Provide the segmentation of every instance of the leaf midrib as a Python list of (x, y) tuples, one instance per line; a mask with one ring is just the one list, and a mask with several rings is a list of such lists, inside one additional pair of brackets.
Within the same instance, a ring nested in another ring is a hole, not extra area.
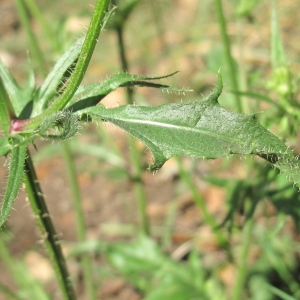
[[(208, 130), (202, 130), (198, 127), (195, 128), (182, 125), (178, 125), (153, 121), (137, 119), (112, 118), (108, 117), (103, 117), (102, 115), (102, 119), (103, 118), (110, 122), (115, 123), (115, 121), (120, 121), (128, 123), (146, 124), (152, 126), (150, 125), (155, 126), (160, 128), (165, 127), (170, 128), (176, 130), (183, 130), (188, 132), (192, 131), (193, 132), (215, 137), (215, 138), (225, 140), (229, 142), (234, 142), (238, 144), (239, 146), (238, 142), (234, 139), (229, 137), (225, 137), (220, 134), (215, 133), (217, 132), (212, 132)], [(242, 143), (239, 144), (242, 145)]]

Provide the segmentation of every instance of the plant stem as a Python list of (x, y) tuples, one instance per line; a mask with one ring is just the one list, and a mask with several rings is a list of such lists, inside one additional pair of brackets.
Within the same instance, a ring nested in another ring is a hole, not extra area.
[(75, 294), (67, 268), (65, 259), (63, 255), (59, 240), (53, 224), (40, 186), (38, 181), (32, 160), (29, 151), (27, 151), (27, 157), (25, 161), (25, 174), (24, 178), (28, 199), (30, 203), (32, 210), (36, 217), (37, 223), (44, 238), (44, 242), (56, 274), (56, 277), (60, 286), (63, 295), (63, 299), (68, 300), (72, 300), (76, 299)]
[[(86, 242), (86, 234), (83, 210), (82, 210), (80, 193), (79, 186), (77, 180), (75, 167), (73, 162), (70, 148), (67, 142), (62, 143), (63, 152), (67, 169), (70, 184), (71, 188), (72, 197), (76, 215), (77, 235), (79, 242)], [(26, 0), (26, 3), (30, 11), (40, 23), (44, 31), (52, 45), (54, 50), (58, 52), (61, 50), (59, 45), (56, 40), (54, 35), (48, 26), (34, 0)], [(88, 295), (88, 299), (95, 300), (96, 298), (96, 291), (95, 287), (93, 283), (92, 272), (92, 263), (90, 258), (88, 254), (82, 256), (82, 266), (84, 277), (83, 275), (86, 289)]]
[[(67, 142), (63, 142), (62, 145), (66, 166), (70, 184), (73, 202), (73, 207), (75, 208), (76, 218), (77, 234), (78, 240), (82, 243), (86, 241), (86, 228), (84, 219), (84, 215), (81, 203), (82, 203), (82, 198), (81, 200), (79, 185), (77, 179), (74, 163), (72, 158), (70, 146)], [(94, 284), (93, 277), (92, 262), (89, 254), (84, 254), (82, 257), (82, 265), (84, 281), (88, 297), (88, 299), (93, 300), (97, 299), (96, 293), (96, 289)]]
[(47, 36), (48, 41), (51, 41), (51, 43), (53, 46), (53, 50), (57, 52), (61, 51), (61, 47), (56, 36), (52, 31), (48, 25), (47, 26), (47, 22), (44, 17), (44, 16), (40, 11), (35, 1), (36, 0), (25, 0), (26, 4), (27, 7), (31, 14), (35, 19), (39, 21), (40, 24), (43, 29), (43, 33)]
[(37, 63), (38, 69), (41, 70), (45, 70), (45, 63), (43, 55), (35, 36), (30, 24), (30, 19), (27, 12), (24, 1), (20, 0), (15, 0), (16, 8), (17, 8), (20, 19), (22, 26), (25, 30), (28, 37), (30, 48), (32, 51), (32, 56)]
[[(227, 31), (226, 20), (224, 16), (224, 13), (222, 4), (222, 0), (215, 0), (215, 5), (217, 13), (221, 36), (224, 48), (225, 48), (225, 55), (227, 63), (229, 70), (230, 79), (232, 87), (235, 91), (239, 91), (235, 63), (231, 53), (231, 45)], [(236, 94), (234, 95), (238, 112), (242, 112), (242, 107), (239, 95)]]
[(251, 242), (251, 238), (254, 225), (254, 218), (253, 213), (247, 220), (244, 226), (243, 233), (243, 239), (241, 253), (238, 260), (237, 265), (237, 271), (235, 283), (233, 290), (232, 300), (238, 300), (243, 298), (242, 295), (241, 296), (244, 287), (247, 271), (247, 259), (250, 247)]
[[(132, 136), (128, 136), (131, 163), (133, 167), (133, 172), (132, 176), (134, 186), (134, 190), (135, 194), (138, 204), (140, 224), (141, 228), (141, 232), (146, 235), (150, 235), (150, 230), (149, 223), (146, 211), (146, 207), (147, 199), (146, 195), (143, 181), (142, 176), (142, 167), (140, 161), (141, 156), (137, 147), (136, 141)], [(126, 55), (126, 51), (123, 32), (124, 24), (120, 24), (122, 25), (116, 27), (116, 31), (118, 40), (118, 44), (119, 54), (121, 65), (123, 71), (129, 72), (128, 61)], [(126, 88), (127, 104), (132, 103), (133, 94), (133, 90)]]
[[(24, 121), (22, 125), (19, 120), (20, 125), (19, 126), (23, 132), (29, 131), (30, 132), (38, 127), (43, 120), (48, 116), (64, 108), (72, 98), (80, 84), (84, 76), (87, 69), (95, 47), (97, 43), (98, 37), (102, 28), (102, 24), (104, 21), (106, 13), (110, 0), (98, 0), (95, 7), (93, 16), (84, 41), (81, 52), (74, 70), (68, 81), (69, 83), (60, 97), (47, 109), (39, 115), (33, 118)], [(16, 128), (16, 131), (20, 130), (20, 128)]]

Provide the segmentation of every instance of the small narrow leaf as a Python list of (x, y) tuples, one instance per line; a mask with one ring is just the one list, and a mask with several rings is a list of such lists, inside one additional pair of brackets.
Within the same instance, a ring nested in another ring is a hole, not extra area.
[(7, 93), (3, 84), (1, 77), (0, 78), (0, 134), (2, 130), (6, 136), (7, 136), (10, 130), (10, 121), (14, 114), (13, 111), (8, 94)]
[(29, 71), (28, 81), (25, 87), (21, 88), (17, 83), (12, 75), (6, 66), (5, 66), (0, 59), (0, 77), (3, 81), (3, 84), (6, 90), (8, 95), (10, 96), (11, 104), (13, 108), (14, 112), (17, 117), (20, 117), (21, 113), (23, 113), (24, 117), (30, 118), (30, 114), (23, 111), (32, 99), (35, 89), (35, 81), (33, 72)]
[(104, 251), (110, 263), (122, 274), (137, 287), (145, 293), (144, 299), (150, 300), (163, 299), (181, 300), (200, 299), (208, 299), (205, 295), (205, 290), (199, 287), (199, 283), (195, 280), (194, 270), (187, 265), (174, 261), (165, 255), (154, 241), (148, 238), (141, 236), (132, 244), (124, 243), (109, 245)]
[(52, 98), (54, 96), (58, 94), (58, 87), (64, 82), (65, 74), (76, 61), (78, 58), (85, 38), (81, 38), (76, 41), (65, 53), (58, 61), (43, 83), (38, 90), (35, 96), (35, 102), (34, 115), (40, 114), (47, 105)]
[(59, 97), (53, 101), (49, 107), (41, 113), (34, 117), (24, 121), (23, 123), (13, 124), (12, 126), (15, 131), (31, 132), (40, 126), (40, 125), (46, 117), (56, 112), (65, 108), (72, 99), (82, 80), (88, 67), (91, 58), (98, 39), (100, 33), (113, 11), (113, 9), (107, 13), (107, 9), (109, 5), (110, 0), (100, 0), (102, 1), (97, 1), (92, 19), (85, 38), (77, 61), (74, 70), (71, 75), (68, 83)]
[(212, 159), (233, 154), (253, 154), (261, 156), (271, 162), (300, 186), (300, 173), (299, 162), (288, 147), (259, 123), (253, 115), (231, 112), (220, 106), (218, 100), (223, 87), (221, 75), (214, 91), (205, 99), (190, 103), (170, 104), (154, 107), (149, 107), (130, 105), (121, 106), (116, 108), (108, 109), (101, 105), (83, 110), (80, 114), (87, 114), (94, 118), (110, 122), (122, 128), (147, 145), (154, 157), (154, 163), (149, 170), (158, 170), (171, 156), (185, 156)]
[(27, 145), (19, 146), (16, 145), (12, 150), (12, 155), (10, 165), (9, 175), (3, 202), (2, 203), (0, 214), (0, 229), (4, 223), (7, 219), (13, 206), (13, 204), (17, 196), (23, 177), (24, 164), (26, 156)]
[(286, 62), (284, 50), (281, 37), (280, 35), (280, 31), (278, 21), (278, 12), (277, 5), (275, 0), (271, 0), (272, 5), (272, 9), (271, 28), (272, 32), (271, 33), (271, 59), (273, 68), (282, 67), (282, 66), (286, 66)]
[(162, 79), (173, 75), (174, 73), (165, 76), (157, 77), (149, 77), (141, 76), (125, 73), (121, 74), (116, 74), (108, 78), (103, 82), (80, 87), (77, 91), (73, 98), (73, 102), (76, 101), (76, 102), (68, 108), (73, 112), (75, 112), (97, 104), (108, 94), (115, 90), (119, 87), (129, 87), (134, 86), (147, 87), (160, 88), (164, 89), (169, 92), (186, 92), (189, 90), (177, 89), (166, 85), (150, 82), (149, 81)]

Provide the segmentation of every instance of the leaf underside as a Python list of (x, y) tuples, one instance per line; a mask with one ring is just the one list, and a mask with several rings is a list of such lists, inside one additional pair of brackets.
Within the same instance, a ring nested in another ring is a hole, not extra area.
[(110, 122), (125, 130), (145, 144), (151, 151), (155, 160), (149, 169), (153, 171), (158, 170), (168, 159), (174, 156), (200, 157), (206, 159), (212, 159), (226, 156), (232, 154), (238, 154), (242, 155), (253, 154), (268, 160), (295, 183), (300, 187), (300, 180), (299, 161), (283, 142), (260, 124), (254, 115), (236, 113), (227, 110), (218, 104), (218, 98), (222, 91), (223, 84), (220, 74), (218, 84), (212, 93), (204, 99), (189, 103), (169, 104), (156, 107), (151, 107), (128, 105), (108, 109), (102, 105), (85, 109), (78, 112), (82, 115), (88, 114), (94, 119), (98, 119)]

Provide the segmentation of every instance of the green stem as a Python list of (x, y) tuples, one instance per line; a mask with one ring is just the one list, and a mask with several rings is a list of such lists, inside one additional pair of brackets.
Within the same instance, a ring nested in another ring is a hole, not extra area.
[[(235, 63), (231, 53), (231, 45), (227, 31), (226, 20), (224, 16), (223, 8), (222, 4), (222, 0), (215, 0), (215, 5), (218, 17), (218, 19), (222, 41), (225, 49), (225, 55), (229, 70), (229, 72), (231, 84), (234, 90), (237, 91), (239, 90), (238, 85)], [(242, 112), (242, 107), (239, 95), (235, 94), (235, 99), (238, 112)]]
[(56, 274), (56, 277), (60, 286), (63, 296), (63, 300), (72, 300), (76, 299), (69, 274), (67, 268), (65, 259), (63, 255), (59, 240), (50, 216), (41, 188), (39, 184), (31, 157), (28, 150), (27, 155), (25, 163), (25, 174), (24, 178), (26, 189), (27, 194), (32, 210), (36, 217), (37, 223), (44, 238), (44, 244), (47, 250)]
[(14, 127), (15, 131), (21, 131), (25, 132), (27, 131), (32, 132), (32, 130), (36, 129), (45, 118), (46, 117), (64, 108), (72, 98), (80, 84), (84, 76), (87, 69), (95, 47), (96, 46), (98, 37), (102, 28), (102, 24), (104, 21), (106, 13), (110, 0), (98, 0), (95, 7), (93, 16), (89, 27), (87, 33), (85, 40), (83, 44), (81, 52), (79, 56), (78, 61), (72, 74), (69, 79), (69, 83), (60, 97), (47, 109), (42, 113), (34, 118), (27, 120), (25, 120), (24, 124), (17, 122), (18, 125)]
[[(76, 172), (71, 153), (71, 150), (67, 142), (63, 142), (62, 145), (65, 161), (69, 179), (73, 201), (73, 205), (75, 209), (76, 217), (77, 234), (78, 240), (82, 243), (86, 241), (86, 228), (84, 219), (84, 215), (81, 203), (82, 203), (82, 198), (81, 200), (79, 185), (77, 179)], [(96, 289), (94, 284), (93, 277), (92, 262), (89, 254), (84, 254), (82, 257), (82, 264), (83, 274), (85, 286), (87, 291), (88, 299), (96, 300), (97, 298), (96, 293)]]
[(48, 25), (43, 15), (36, 4), (35, 0), (25, 0), (26, 4), (27, 7), (33, 17), (37, 20), (38, 20), (41, 25), (43, 29), (43, 33), (47, 36), (48, 41), (51, 41), (52, 46), (54, 51), (59, 53), (61, 49), (61, 47), (58, 41), (57, 37), (52, 31)]
[[(132, 136), (128, 136), (129, 144), (130, 157), (131, 163), (133, 167), (132, 176), (134, 186), (134, 190), (135, 194), (138, 204), (140, 224), (142, 233), (146, 235), (150, 235), (150, 228), (148, 219), (146, 211), (147, 199), (143, 182), (142, 175), (141, 156), (137, 147), (136, 141)], [(118, 40), (118, 44), (119, 54), (121, 65), (123, 71), (129, 72), (128, 61), (126, 55), (126, 50), (124, 40), (123, 30), (124, 24), (116, 27), (116, 31)], [(133, 94), (133, 90), (127, 88), (126, 92), (127, 104), (132, 103)]]
[(208, 224), (215, 235), (217, 239), (219, 245), (224, 248), (227, 246), (227, 241), (226, 239), (220, 230), (218, 226), (218, 224), (213, 216), (208, 212), (207, 207), (205, 201), (200, 194), (196, 186), (187, 172), (183, 167), (181, 160), (177, 158), (177, 161), (179, 168), (180, 175), (187, 185), (193, 196), (193, 198), (196, 204), (200, 209), (203, 215), (204, 220), (206, 224)]
[[(77, 235), (80, 242), (86, 242), (86, 234), (83, 210), (82, 210), (80, 193), (79, 186), (77, 181), (76, 172), (74, 164), (72, 160), (71, 151), (69, 146), (67, 142), (62, 143), (64, 156), (71, 188), (72, 197), (76, 215)], [(44, 32), (47, 36), (53, 47), (56, 52), (58, 52), (61, 50), (59, 45), (54, 35), (51, 31), (44, 19), (41, 13), (33, 0), (26, 0), (26, 3), (29, 9), (32, 14), (40, 23), (43, 28)], [(92, 263), (90, 258), (88, 254), (82, 256), (82, 267), (84, 275), (84, 281), (88, 296), (88, 299), (96, 300), (96, 291), (95, 287), (93, 283), (92, 272)]]
[(20, 0), (15, 0), (16, 8), (17, 8), (21, 23), (23, 28), (24, 28), (27, 35), (30, 46), (30, 48), (32, 51), (32, 55), (31, 55), (37, 63), (38, 69), (41, 70), (45, 70), (45, 63), (43, 55), (35, 36), (30, 24), (30, 19), (27, 12), (24, 1)]
[(243, 238), (242, 247), (237, 264), (237, 271), (235, 283), (233, 290), (232, 300), (239, 300), (243, 298), (242, 295), (246, 279), (248, 265), (247, 264), (247, 260), (250, 247), (253, 228), (255, 223), (253, 213), (247, 220), (244, 226), (243, 233)]

